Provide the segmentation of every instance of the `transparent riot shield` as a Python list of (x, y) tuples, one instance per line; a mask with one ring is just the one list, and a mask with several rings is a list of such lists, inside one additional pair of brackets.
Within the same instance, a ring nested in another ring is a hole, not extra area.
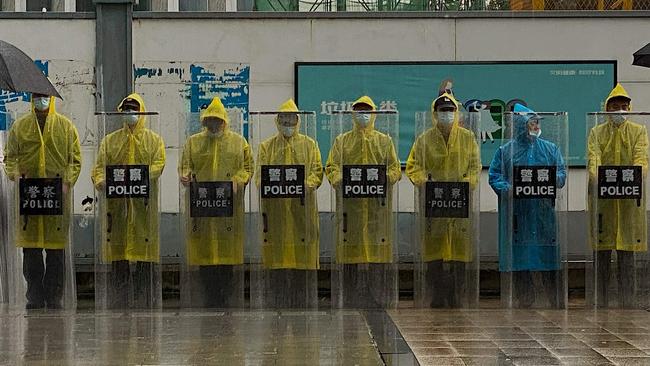
[(647, 176), (648, 172), (648, 141), (647, 128), (650, 122), (650, 112), (631, 112), (627, 113), (602, 112), (587, 114), (588, 206), (590, 251), (592, 255), (587, 267), (586, 285), (588, 306), (603, 308), (611, 307), (626, 308), (648, 308), (650, 304), (650, 259), (647, 242), (647, 192), (649, 188)]
[(252, 173), (252, 155), (248, 144), (242, 135), (243, 115), (238, 111), (229, 111), (227, 124), (219, 131), (211, 131), (201, 120), (200, 113), (189, 115), (185, 128), (181, 129), (181, 151), (179, 160), (181, 227), (184, 244), (181, 278), (181, 305), (185, 308), (240, 308), (244, 306), (244, 296), (245, 190)]
[(510, 112), (505, 115), (505, 133), (501, 147), (497, 151), (489, 170), (489, 183), (498, 196), (499, 224), (499, 264), (501, 279), (501, 298), (503, 307), (513, 308), (565, 308), (567, 303), (566, 228), (566, 215), (568, 208), (568, 176), (564, 157), (567, 151), (568, 118), (566, 112), (538, 113), (532, 112)]
[(414, 185), (415, 213), (417, 226), (414, 243), (414, 298), (416, 307), (446, 307), (459, 308), (478, 307), (479, 249), (479, 186), (481, 171), (480, 149), (478, 144), (479, 116), (477, 112), (468, 113), (456, 112), (456, 117), (451, 124), (439, 122), (435, 112), (418, 112), (415, 117), (416, 123), (416, 138), (407, 161), (406, 174)]
[(10, 245), (8, 234), (9, 203), (11, 200), (10, 186), (12, 183), (5, 172), (4, 156), (8, 134), (8, 129), (7, 124), (13, 124), (13, 115), (5, 112), (0, 112), (0, 306), (9, 302), (8, 275), (8, 267), (7, 260), (10, 255)]
[(2, 243), (5, 257), (6, 294), (10, 307), (14, 309), (57, 309), (74, 310), (76, 303), (75, 276), (71, 244), (72, 240), (73, 188), (81, 168), (79, 145), (76, 129), (68, 120), (50, 115), (42, 128), (39, 124), (36, 115), (31, 111), (15, 121), (10, 114), (6, 118), (8, 132), (5, 137), (2, 184), (7, 198), (4, 217), (7, 237)]
[(255, 234), (253, 254), (251, 261), (251, 306), (258, 308), (318, 308), (317, 278), (319, 266), (319, 224), (316, 192), (323, 180), (323, 170), (320, 153), (316, 141), (315, 112), (251, 112), (249, 139), (256, 157), (255, 186), (251, 190), (250, 201), (251, 215), (254, 219), (254, 224), (251, 228)]
[[(398, 297), (396, 222), (398, 204), (398, 192), (395, 185), (401, 177), (400, 162), (396, 153), (396, 142), (398, 138), (398, 115), (396, 111), (381, 111), (363, 112), (370, 117), (365, 119), (361, 112), (346, 111), (333, 114), (330, 123), (332, 144), (326, 166), (326, 175), (332, 187), (332, 205), (335, 209), (335, 253), (332, 268), (332, 305), (336, 308), (396, 308)], [(359, 123), (361, 119), (368, 122)]]
[(159, 134), (159, 116), (157, 112), (110, 112), (96, 114), (98, 145), (92, 172), (92, 180), (96, 190), (95, 223), (95, 303), (96, 309), (158, 309), (162, 307), (160, 246), (159, 226), (160, 222), (160, 179), (165, 163), (165, 148), (163, 140)]

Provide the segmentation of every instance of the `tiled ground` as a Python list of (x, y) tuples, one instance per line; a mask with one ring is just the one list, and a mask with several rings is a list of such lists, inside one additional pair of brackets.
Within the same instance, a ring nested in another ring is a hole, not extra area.
[(388, 312), (422, 365), (572, 365), (650, 365), (650, 313), (645, 311), (610, 310), (597, 312), (581, 310), (560, 311), (556, 310), (495, 310), (489, 309), (473, 310), (421, 310), (406, 309)]
[(230, 312), (190, 311), (153, 313), (98, 313), (82, 310), (74, 314), (50, 312), (0, 312), (0, 365), (284, 365), (416, 365), (411, 349), (421, 365), (650, 365), (650, 313), (644, 311), (524, 310), (481, 309), (477, 310), (435, 310), (399, 309), (388, 313), (347, 311), (297, 312), (254, 311)]
[(357, 312), (314, 312), (310, 313), (290, 312), (260, 312), (222, 313), (213, 312), (145, 314), (85, 313), (70, 315), (35, 313), (14, 315), (0, 314), (0, 365), (134, 365), (138, 364), (165, 365), (382, 365), (381, 360), (362, 315)]

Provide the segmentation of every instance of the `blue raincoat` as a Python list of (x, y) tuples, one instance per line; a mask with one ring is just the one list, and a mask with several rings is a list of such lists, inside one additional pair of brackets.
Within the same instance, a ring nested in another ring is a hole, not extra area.
[(512, 174), (514, 166), (556, 166), (556, 181), (557, 189), (564, 187), (566, 180), (566, 167), (558, 146), (542, 138), (529, 136), (527, 124), (530, 118), (536, 115), (533, 111), (516, 103), (514, 111), (528, 114), (515, 114), (513, 122), (514, 124), (513, 139), (500, 147), (496, 152), (489, 169), (489, 184), (498, 196), (499, 226), (499, 264), (501, 272), (520, 271), (548, 271), (560, 269), (560, 247), (558, 241), (555, 199), (513, 199), (511, 190), (513, 181)]

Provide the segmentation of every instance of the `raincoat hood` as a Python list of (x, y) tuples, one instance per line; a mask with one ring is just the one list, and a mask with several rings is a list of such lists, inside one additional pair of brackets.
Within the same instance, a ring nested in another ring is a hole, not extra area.
[[(605, 111), (607, 111), (607, 106), (610, 101), (615, 98), (625, 98), (630, 101), (629, 110), (633, 109), (632, 108), (631, 99), (627, 92), (619, 82), (610, 93), (606, 100), (604, 104)], [(616, 116), (610, 115), (606, 115), (606, 119), (612, 126), (616, 127), (620, 126), (628, 120), (623, 114), (624, 119), (615, 124)]]
[(433, 101), (431, 105), (431, 111), (432, 121), (434, 128), (438, 124), (437, 115), (435, 108), (436, 103), (440, 100), (448, 99), (454, 104), (456, 109), (454, 112), (454, 119), (452, 127), (456, 127), (459, 122), (459, 102), (455, 99), (453, 95), (445, 92)]
[(514, 113), (513, 118), (513, 137), (517, 140), (521, 142), (526, 142), (530, 141), (528, 133), (528, 128), (527, 124), (532, 117), (536, 117), (538, 119), (542, 118), (536, 112), (529, 108), (521, 104), (518, 103), (514, 105), (513, 112)]
[[(282, 135), (281, 128), (279, 121), (279, 114), (284, 113), (299, 112), (299, 110), (293, 99), (289, 99), (280, 105), (278, 112), (279, 112), (275, 119), (276, 126), (280, 134)], [(301, 121), (299, 114), (298, 117), (298, 122), (295, 127), (295, 131), (291, 137), (297, 135), (300, 128)]]
[[(140, 95), (136, 93), (132, 93), (125, 98), (121, 101), (117, 108), (118, 111), (122, 111), (124, 104), (128, 101), (134, 100), (138, 103), (140, 107), (138, 112), (142, 113), (146, 112), (146, 108), (144, 102), (144, 101)], [(146, 119), (146, 115), (140, 115), (137, 123), (135, 129), (140, 129), (144, 127)]]
[[(631, 102), (631, 98), (627, 92), (620, 83), (617, 83), (617, 84), (610, 93), (606, 100), (605, 101), (605, 110), (610, 100), (618, 97), (622, 97), (627, 99)], [(630, 110), (631, 108), (631, 103), (630, 104)]]
[[(352, 106), (353, 110), (355, 106), (362, 104), (368, 105), (372, 107), (372, 111), (376, 111), (377, 107), (373, 101), (369, 96), (363, 96), (353, 102)], [(377, 115), (373, 114), (370, 116), (370, 120), (366, 128), (371, 130), (374, 129), (374, 123)], [(356, 115), (353, 114), (353, 119), (355, 128), (361, 129), (358, 122)]]
[(224, 132), (229, 129), (229, 123), (230, 123), (229, 119), (228, 114), (222, 102), (219, 97), (214, 97), (212, 101), (208, 107), (202, 112), (200, 117), (201, 123), (204, 123), (204, 120), (211, 117), (215, 118), (219, 118), (225, 122)]

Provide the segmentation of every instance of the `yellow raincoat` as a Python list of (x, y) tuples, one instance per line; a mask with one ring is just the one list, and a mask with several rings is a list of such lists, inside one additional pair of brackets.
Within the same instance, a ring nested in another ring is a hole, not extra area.
[[(159, 263), (159, 180), (165, 165), (165, 146), (162, 138), (146, 126), (147, 116), (141, 116), (133, 130), (125, 123), (123, 127), (105, 136), (100, 145), (92, 176), (93, 182), (103, 202), (101, 206), (101, 235), (103, 246), (103, 260), (108, 262), (125, 260)], [(149, 165), (149, 199), (139, 198), (122, 198), (106, 199), (104, 189), (106, 165)], [(140, 105), (140, 112), (146, 111), (142, 98), (137, 94), (131, 94), (126, 99), (135, 99)], [(117, 108), (121, 110), (124, 100)]]
[[(374, 125), (377, 116), (373, 115), (367, 127), (363, 129), (355, 120), (353, 129), (338, 136), (333, 143), (326, 165), (326, 176), (336, 191), (337, 197), (336, 204), (337, 218), (336, 261), (340, 264), (375, 263), (391, 263), (393, 254), (392, 193), (392, 187), (401, 177), (401, 170), (400, 165), (393, 142), (390, 136), (375, 130)], [(340, 189), (340, 183), (342, 179), (342, 165), (375, 165), (382, 164), (386, 166), (388, 188), (386, 199), (372, 198), (358, 198), (342, 199), (342, 193)], [(359, 104), (367, 104), (376, 109), (374, 102), (368, 97), (364, 96), (354, 102), (353, 106)]]
[[(646, 179), (648, 167), (648, 139), (646, 126), (627, 120), (617, 127), (611, 121), (607, 121), (592, 128), (588, 136), (589, 201), (591, 232), (591, 245), (596, 250), (647, 251), (646, 195), (645, 187), (642, 191), (642, 204), (638, 207), (636, 200), (626, 199), (598, 199), (597, 187), (598, 167), (602, 165), (633, 165), (642, 167), (644, 183)], [(629, 98), (628, 94), (621, 85), (617, 84), (606, 100), (605, 105), (614, 97), (623, 96)]]
[[(480, 152), (474, 132), (459, 126), (459, 105), (453, 96), (445, 93), (433, 102), (431, 106), (433, 127), (429, 128), (417, 138), (410, 152), (406, 166), (406, 174), (416, 187), (418, 196), (420, 227), (419, 238), (422, 254), (421, 260), (427, 262), (437, 260), (471, 262), (474, 256), (473, 250), (474, 244), (474, 229), (472, 221), (476, 219), (472, 211), (473, 200), (478, 199), (477, 189), (481, 171)], [(425, 184), (428, 180), (443, 182), (468, 182), (470, 186), (470, 218), (426, 218), (424, 214), (425, 206)], [(457, 109), (448, 140), (447, 141), (437, 126), (438, 121), (434, 108), (435, 103), (438, 99), (446, 97), (453, 101)]]
[(55, 98), (51, 96), (49, 110), (44, 127), (45, 131), (41, 131), (32, 102), (32, 111), (18, 119), (12, 126), (9, 132), (5, 154), (5, 171), (9, 178), (16, 182), (16, 193), (15, 216), (17, 220), (15, 230), (17, 247), (29, 248), (64, 249), (69, 240), (68, 235), (72, 209), (72, 192), (64, 187), (63, 216), (29, 216), (25, 224), (25, 217), (19, 217), (18, 188), (18, 178), (23, 175), (27, 178), (62, 178), (63, 184), (70, 188), (75, 184), (80, 173), (81, 165), (80, 145), (77, 130), (70, 120), (61, 114), (56, 113), (55, 104)]
[[(232, 217), (189, 217), (189, 208), (185, 208), (187, 212), (186, 233), (188, 265), (239, 265), (244, 263), (243, 249), (244, 245), (244, 190), (253, 173), (253, 160), (249, 145), (242, 136), (230, 130), (227, 112), (219, 98), (215, 98), (201, 116), (201, 121), (208, 117), (216, 117), (225, 121), (225, 126), (221, 135), (213, 135), (205, 128), (200, 132), (189, 137), (185, 144), (179, 167), (179, 174), (198, 182), (232, 181), (234, 192)], [(189, 189), (186, 193), (186, 203), (189, 203)]]
[[(306, 190), (304, 200), (297, 198), (278, 198), (262, 199), (262, 222), (264, 223), (262, 251), (264, 267), (272, 269), (319, 269), (319, 227), (316, 191), (322, 182), (323, 174), (320, 151), (315, 141), (311, 138), (298, 132), (300, 127), (300, 121), (293, 136), (287, 138), (280, 132), (260, 144), (257, 159), (256, 185), (260, 185), (260, 173), (262, 165), (304, 165)], [(299, 112), (293, 100), (289, 100), (280, 106), (279, 112)]]

